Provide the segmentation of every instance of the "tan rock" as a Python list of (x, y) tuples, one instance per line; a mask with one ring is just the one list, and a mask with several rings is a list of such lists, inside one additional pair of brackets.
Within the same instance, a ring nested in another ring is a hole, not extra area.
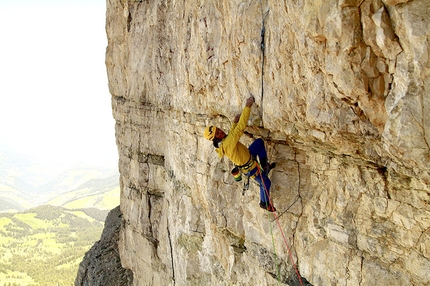
[(385, 5), (392, 6), (403, 3), (406, 3), (412, 0), (382, 0)]
[[(119, 248), (123, 266), (132, 270), (136, 285), (259, 285), (298, 284), (292, 259), (302, 277), (314, 285), (424, 285), (429, 282), (429, 248), (430, 140), (429, 49), (430, 3), (426, 0), (403, 1), (355, 0), (329, 1), (129, 1), (107, 1), (106, 28), (109, 43), (106, 54), (106, 61), (119, 156), (121, 179), (121, 209), (124, 218)], [(270, 160), (278, 162), (271, 174), (272, 183), (271, 196), (279, 214), (286, 210), (277, 223), (271, 214), (259, 208), (259, 187), (251, 182), (250, 189), (242, 193), (242, 183), (236, 183), (230, 173), (233, 166), (226, 158), (218, 159), (211, 143), (201, 136), (206, 125), (216, 125), (228, 132), (231, 121), (252, 93), (256, 99), (246, 133), (240, 141), (248, 145), (256, 138), (265, 138)], [(267, 11), (265, 22), (265, 57), (262, 63), (261, 38), (262, 23)]]

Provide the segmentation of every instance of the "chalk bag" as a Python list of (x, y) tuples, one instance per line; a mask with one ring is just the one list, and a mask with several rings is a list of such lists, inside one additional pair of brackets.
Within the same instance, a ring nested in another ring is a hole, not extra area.
[(236, 181), (238, 182), (242, 180), (242, 178), (241, 174), (240, 169), (236, 166), (231, 172), (235, 180)]

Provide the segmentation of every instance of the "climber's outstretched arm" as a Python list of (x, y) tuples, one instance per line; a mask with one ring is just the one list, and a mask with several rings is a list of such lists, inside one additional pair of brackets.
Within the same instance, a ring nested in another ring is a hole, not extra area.
[(248, 98), (245, 105), (247, 107), (251, 107), (255, 101), (254, 97), (252, 96)]

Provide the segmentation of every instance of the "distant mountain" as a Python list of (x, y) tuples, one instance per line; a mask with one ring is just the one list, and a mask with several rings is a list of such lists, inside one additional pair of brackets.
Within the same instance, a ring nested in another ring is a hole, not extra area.
[(4, 148), (0, 148), (0, 212), (11, 212), (22, 211), (35, 206), (47, 204), (77, 208), (80, 207), (93, 207), (101, 209), (111, 209), (119, 204), (119, 172), (115, 169), (86, 166), (81, 164), (66, 169), (55, 166), (41, 164), (30, 157), (13, 152)]
[[(115, 173), (107, 177), (95, 178), (91, 179), (89, 177), (81, 178), (78, 180), (80, 184), (73, 185), (72, 191), (64, 192), (64, 189), (60, 189), (60, 195), (56, 196), (47, 202), (47, 204), (69, 208), (88, 208), (92, 207), (100, 209), (108, 210), (112, 209), (119, 204), (119, 197), (120, 193), (119, 182), (119, 174)], [(81, 173), (84, 170), (80, 170)]]
[(32, 206), (30, 202), (28, 202), (28, 198), (26, 195), (19, 191), (9, 186), (0, 183), (0, 212), (11, 211), (15, 211), (24, 210), (29, 208)]
[[(49, 181), (65, 170), (58, 166), (42, 164), (31, 157), (26, 155), (20, 154), (0, 144), (0, 183), (2, 187), (6, 186), (19, 191), (27, 195), (30, 195), (36, 192), (38, 187), (49, 182)], [(1, 188), (0, 191), (4, 191)]]
[(0, 281), (6, 285), (73, 285), (80, 262), (85, 254), (100, 237), (103, 228), (103, 224), (108, 212), (95, 209), (77, 209), (73, 210), (52, 206), (40, 206), (23, 212), (11, 214), (7, 213), (0, 214), (0, 265)]

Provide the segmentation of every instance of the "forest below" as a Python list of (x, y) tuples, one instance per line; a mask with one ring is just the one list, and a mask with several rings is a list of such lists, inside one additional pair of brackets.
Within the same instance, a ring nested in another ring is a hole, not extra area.
[(44, 205), (19, 213), (0, 213), (0, 286), (28, 285), (32, 286), (41, 285), (73, 285), (79, 265), (84, 255), (100, 237), (108, 210), (88, 209), (67, 209), (55, 206)]

